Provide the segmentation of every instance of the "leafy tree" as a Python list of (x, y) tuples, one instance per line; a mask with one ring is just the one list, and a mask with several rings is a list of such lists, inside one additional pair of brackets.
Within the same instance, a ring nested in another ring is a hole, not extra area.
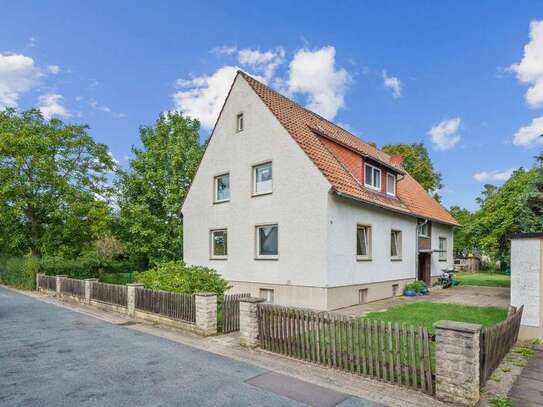
[(76, 255), (83, 250), (107, 229), (110, 207), (107, 201), (111, 198), (111, 190), (107, 185), (107, 175), (116, 168), (106, 146), (95, 142), (87, 132), (88, 125), (66, 125), (57, 119), (45, 120), (39, 110), (33, 109), (19, 114), (13, 109), (7, 109), (0, 113), (0, 220), (0, 249), (13, 255), (29, 253), (38, 256), (49, 254)]
[(427, 148), (421, 143), (415, 143), (413, 144), (394, 144), (386, 145), (381, 149), (388, 154), (397, 154), (401, 155), (404, 169), (416, 180), (421, 184), (426, 191), (433, 193), (436, 198), (439, 199), (437, 192), (443, 186), (441, 174), (435, 170), (432, 163)]
[(490, 198), (495, 194), (498, 189), (498, 187), (494, 185), (490, 184), (485, 184), (483, 187), (483, 191), (481, 192), (481, 196), (476, 198), (475, 201), (481, 206), (483, 205), (486, 200)]
[(457, 254), (473, 251), (475, 245), (471, 238), (472, 230), (472, 225), (475, 215), (468, 210), (457, 206), (452, 206), (449, 211), (454, 218), (459, 222), (461, 226), (454, 229), (454, 253)]
[(520, 216), (522, 231), (525, 232), (539, 232), (543, 231), (543, 153), (537, 157), (536, 166), (534, 170), (535, 175), (528, 183), (524, 194), (522, 198), (523, 203), (522, 205), (521, 218)]
[(121, 176), (119, 183), (121, 194), (119, 203), (120, 209), (120, 226), (126, 251), (129, 257), (145, 265), (165, 261), (182, 259), (182, 229), (181, 206), (205, 149), (199, 144), (199, 121), (185, 117), (176, 111), (160, 115), (154, 126), (140, 128), (140, 137), (143, 149), (133, 147), (134, 158), (130, 163), (130, 170)]

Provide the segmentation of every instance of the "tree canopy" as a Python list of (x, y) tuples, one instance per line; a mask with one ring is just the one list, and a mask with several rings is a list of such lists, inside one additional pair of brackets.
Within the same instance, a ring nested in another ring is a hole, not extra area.
[(57, 119), (45, 120), (39, 110), (34, 109), (18, 113), (12, 108), (0, 112), (0, 220), (0, 250), (14, 254), (24, 254), (31, 253), (38, 256), (50, 253), (65, 255), (75, 255), (91, 245), (95, 239), (109, 228), (111, 189), (108, 185), (108, 174), (115, 171), (115, 164), (106, 145), (95, 142), (88, 132), (88, 125), (67, 125)]
[(434, 169), (433, 165), (426, 147), (421, 143), (415, 143), (413, 144), (392, 144), (386, 145), (381, 149), (388, 154), (399, 154), (402, 158), (402, 164), (406, 171), (427, 191), (439, 199), (437, 192), (442, 186), (442, 178), (440, 173)]
[(199, 143), (199, 121), (185, 117), (176, 111), (160, 115), (154, 126), (140, 127), (140, 137), (143, 148), (132, 148), (134, 157), (130, 162), (130, 169), (119, 178), (118, 184), (120, 192), (119, 206), (120, 210), (120, 230), (128, 256), (146, 265), (163, 261), (178, 260), (182, 259), (182, 228), (181, 207), (191, 182), (195, 174), (205, 148)]

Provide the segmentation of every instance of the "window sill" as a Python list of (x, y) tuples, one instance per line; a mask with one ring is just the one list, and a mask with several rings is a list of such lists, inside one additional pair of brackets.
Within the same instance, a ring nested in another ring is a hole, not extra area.
[(374, 191), (376, 191), (381, 192), (381, 188), (380, 187), (376, 187), (368, 184), (364, 184), (365, 187)]
[(221, 204), (230, 202), (230, 199), (226, 199), (226, 200), (215, 201), (213, 202), (214, 206), (216, 204)]
[(360, 261), (372, 261), (372, 258), (370, 257), (365, 257), (357, 256), (357, 259), (355, 260)]
[(212, 256), (208, 259), (213, 260), (228, 260), (228, 257), (226, 256)]
[(398, 257), (394, 257), (389, 259), (392, 261), (402, 261), (403, 259)]
[(279, 258), (279, 256), (258, 256), (253, 259), (255, 260), (278, 260)]
[(446, 259), (438, 259), (439, 262), (445, 262), (448, 260)]
[(257, 197), (261, 196), (270, 195), (274, 192), (272, 191), (268, 192), (254, 193), (251, 194), (252, 197)]

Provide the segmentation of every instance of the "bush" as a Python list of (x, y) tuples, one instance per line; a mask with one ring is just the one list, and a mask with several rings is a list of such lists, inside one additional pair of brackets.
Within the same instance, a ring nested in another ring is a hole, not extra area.
[(426, 283), (420, 280), (416, 280), (418, 281), (414, 281), (406, 285), (404, 290), (412, 290), (418, 292), (416, 293), (420, 293), (423, 288), (427, 288), (427, 287)]
[(7, 285), (13, 286), (17, 288), (30, 290), (35, 288), (36, 274), (39, 270), (39, 260), (34, 257), (20, 257), (18, 258), (6, 258), (0, 259), (0, 281)]
[(68, 259), (61, 257), (53, 257), (51, 256), (42, 258), (40, 265), (40, 271), (48, 275), (66, 275), (72, 278), (82, 279), (89, 278), (101, 278), (104, 274), (115, 273), (130, 273), (138, 269), (131, 261), (116, 260), (104, 258), (91, 253), (75, 259)]
[(222, 278), (215, 270), (198, 266), (187, 266), (183, 261), (172, 261), (167, 263), (159, 264), (154, 268), (144, 272), (136, 273), (134, 278), (135, 282), (142, 283), (146, 288), (190, 294), (201, 292), (212, 292), (216, 293), (221, 297), (229, 287), (227, 281)]

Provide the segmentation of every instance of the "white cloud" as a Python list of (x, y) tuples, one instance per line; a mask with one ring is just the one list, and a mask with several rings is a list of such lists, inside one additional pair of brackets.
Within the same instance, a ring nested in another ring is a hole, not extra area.
[(41, 75), (40, 71), (36, 66), (32, 58), (19, 54), (0, 54), (0, 109), (7, 107), (17, 107), (20, 95), (32, 89), (37, 83)]
[(45, 94), (38, 98), (39, 108), (45, 118), (48, 120), (55, 116), (62, 118), (67, 118), (73, 116), (61, 103), (63, 96), (59, 94)]
[(530, 107), (535, 108), (543, 106), (543, 21), (537, 21), (533, 20), (530, 25), (530, 39), (524, 48), (524, 54), (520, 63), (511, 65), (509, 69), (515, 72), (518, 80), (531, 85), (525, 95), (526, 101)]
[(210, 76), (204, 75), (187, 80), (185, 79), (177, 79), (176, 86), (186, 89), (177, 91), (172, 97), (174, 102), (175, 109), (180, 111), (189, 116), (198, 119), (204, 128), (211, 129), (214, 125), (219, 114), (230, 87), (239, 68), (234, 66), (223, 66)]
[(516, 168), (512, 168), (502, 171), (498, 170), (490, 171), (484, 171), (473, 174), (474, 179), (480, 182), (497, 181), (505, 181), (509, 179)]
[(49, 65), (47, 68), (48, 72), (52, 74), (58, 74), (61, 70), (60, 66), (56, 65)]
[(112, 113), (112, 109), (105, 105), (101, 105), (94, 99), (89, 99), (88, 103), (91, 108), (95, 110), (107, 113)]
[(274, 75), (277, 68), (284, 62), (285, 56), (285, 52), (282, 47), (278, 47), (274, 50), (270, 50), (263, 52), (252, 49), (243, 49), (238, 51), (238, 61), (242, 66), (251, 68), (256, 72), (262, 74), (266, 81), (270, 81)]
[(313, 51), (306, 49), (301, 49), (296, 52), (289, 66), (288, 87), (288, 92), (292, 94), (297, 93), (305, 94), (307, 97), (307, 108), (320, 114), (327, 119), (332, 120), (340, 108), (344, 106), (344, 97), (347, 85), (351, 78), (348, 72), (344, 69), (336, 69), (335, 62), (335, 49), (332, 45)]
[(532, 122), (528, 125), (520, 128), (515, 134), (513, 139), (513, 143), (518, 146), (530, 147), (536, 144), (543, 144), (543, 117), (539, 117), (532, 120)]
[(383, 77), (384, 86), (392, 91), (393, 98), (397, 98), (401, 97), (402, 93), (402, 84), (399, 78), (392, 76), (388, 76), (386, 71), (383, 71), (382, 75)]
[(435, 149), (438, 150), (447, 150), (453, 148), (460, 140), (461, 136), (457, 133), (460, 127), (461, 119), (458, 117), (443, 121), (431, 128), (428, 132), (430, 136)]

